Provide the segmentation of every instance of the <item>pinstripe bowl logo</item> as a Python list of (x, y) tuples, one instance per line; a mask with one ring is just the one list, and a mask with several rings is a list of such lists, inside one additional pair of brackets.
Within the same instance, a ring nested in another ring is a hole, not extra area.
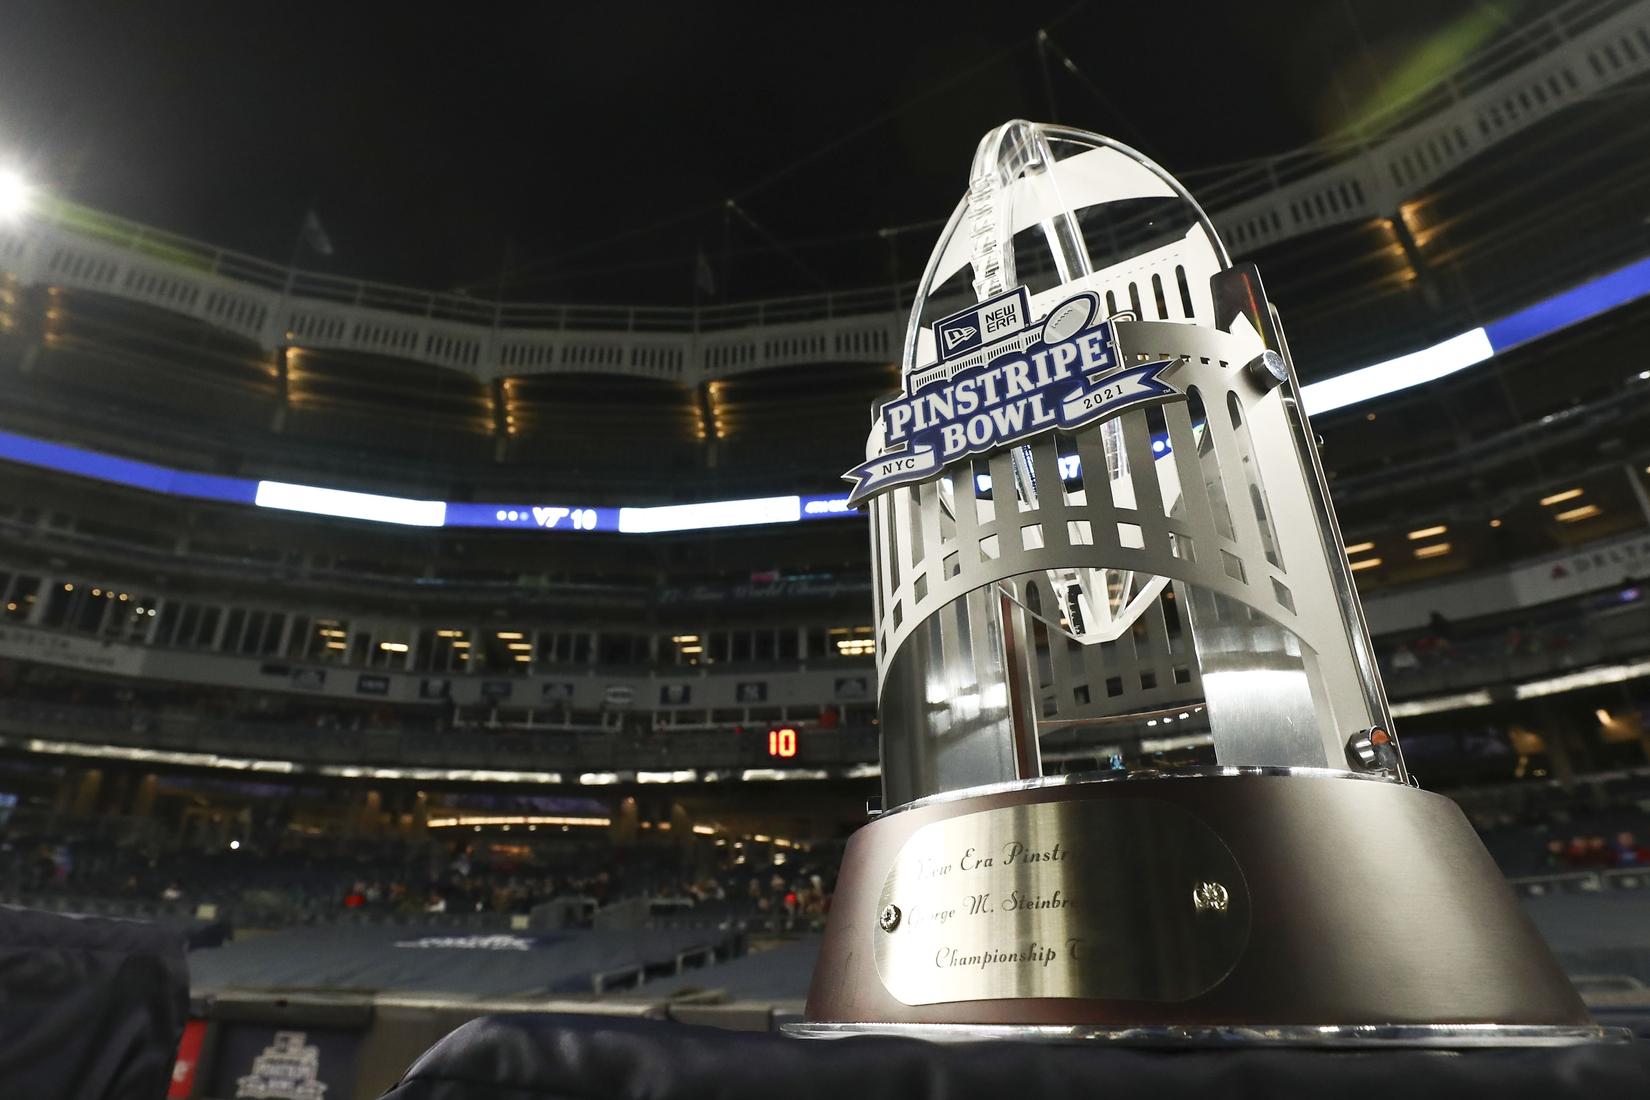
[(935, 323), (936, 362), (907, 375), (907, 390), (878, 405), (869, 459), (842, 475), (853, 484), (848, 503), (856, 505), (881, 491), (934, 478), (951, 464), (1053, 430), (1075, 430), (1138, 406), (1183, 396), (1160, 377), (1173, 360), (1127, 365), (1119, 356), (1113, 322), (1099, 319), (1099, 301), (1092, 293), (1081, 293), (1059, 304), (1035, 324), (1029, 321), (1028, 296), (1023, 286)]

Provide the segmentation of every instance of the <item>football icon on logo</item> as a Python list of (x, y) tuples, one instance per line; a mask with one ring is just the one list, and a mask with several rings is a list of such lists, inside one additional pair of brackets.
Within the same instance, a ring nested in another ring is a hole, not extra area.
[(1061, 304), (1051, 311), (1044, 323), (1042, 338), (1045, 344), (1052, 344), (1069, 338), (1084, 330), (1094, 318), (1096, 307), (1094, 299), (1086, 295), (1082, 295)]

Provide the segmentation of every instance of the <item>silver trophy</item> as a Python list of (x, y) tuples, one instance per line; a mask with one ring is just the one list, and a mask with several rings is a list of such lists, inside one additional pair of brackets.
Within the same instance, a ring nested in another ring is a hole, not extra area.
[[(1177, 180), (1134, 150), (1098, 135), (1015, 120), (981, 140), (968, 189), (929, 259), (906, 330), (901, 391), (876, 405), (865, 463), (846, 474), (871, 516), (884, 809), (849, 844), (800, 1035), (872, 1031), (1203, 1041), (1445, 1044), (1571, 1042), (1603, 1037), (1456, 805), (1412, 785), (1402, 758), (1285, 339), (1253, 266), (1233, 265), (1208, 218)], [(1044, 750), (1073, 738), (1118, 746), (1108, 771), (1046, 776)], [(1168, 767), (1155, 747), (1212, 742), (1214, 765)]]

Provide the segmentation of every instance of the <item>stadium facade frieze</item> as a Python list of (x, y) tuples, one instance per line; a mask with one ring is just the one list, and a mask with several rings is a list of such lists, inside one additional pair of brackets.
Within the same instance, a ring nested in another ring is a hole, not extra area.
[(710, 670), (705, 668), (657, 669), (642, 673), (617, 673), (589, 667), (530, 675), (449, 674), (361, 668), (270, 658), (168, 649), (69, 634), (27, 626), (0, 624), (0, 657), (132, 678), (344, 699), (380, 700), (391, 703), (474, 706), (491, 704), (517, 711), (562, 712), (692, 712), (797, 707), (817, 718), (821, 704), (866, 704), (874, 699), (874, 673), (868, 662), (833, 662), (818, 668)]

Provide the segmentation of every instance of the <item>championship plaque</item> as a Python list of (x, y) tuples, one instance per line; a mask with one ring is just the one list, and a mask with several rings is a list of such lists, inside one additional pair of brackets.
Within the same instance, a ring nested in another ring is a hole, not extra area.
[[(1473, 1044), (1561, 1043), (1609, 1037), (1595, 1025), (1458, 808), (1414, 785), (1406, 771), (1281, 326), (1253, 265), (1233, 265), (1208, 218), (1179, 182), (1135, 151), (1098, 135), (1016, 120), (981, 140), (966, 194), (940, 237), (919, 287), (904, 343), (901, 390), (876, 404), (864, 462), (845, 474), (871, 518), (884, 810), (849, 843), (800, 1035), (893, 1031), (942, 1037), (997, 1034), (1134, 1041)], [(1074, 737), (1114, 747), (1102, 772), (1044, 775), (1044, 752)], [(1212, 743), (1213, 763), (1171, 767), (1159, 748)]]

